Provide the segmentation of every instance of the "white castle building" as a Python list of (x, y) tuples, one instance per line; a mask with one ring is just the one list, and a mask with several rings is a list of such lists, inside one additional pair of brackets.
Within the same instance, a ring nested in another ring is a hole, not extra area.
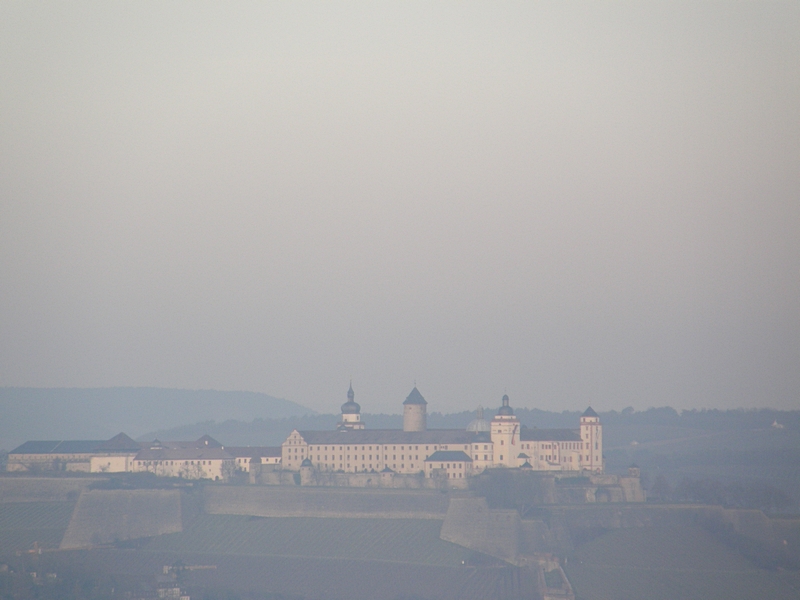
[(341, 419), (335, 431), (293, 431), (282, 445), (281, 464), (283, 469), (294, 470), (310, 466), (322, 471), (355, 473), (390, 471), (407, 474), (423, 473), (430, 477), (443, 473), (449, 478), (463, 478), (490, 468), (517, 468), (541, 471), (603, 473), (602, 425), (596, 412), (590, 407), (581, 415), (578, 429), (545, 429), (529, 428), (521, 424), (510, 405), (508, 395), (503, 396), (501, 405), (490, 423), (483, 419), (483, 409), (479, 407), (477, 417), (465, 430), (447, 429), (427, 430), (426, 412), (427, 402), (415, 386), (403, 404), (403, 430), (382, 429), (370, 430), (361, 419), (360, 406), (354, 399), (352, 384), (341, 410)]

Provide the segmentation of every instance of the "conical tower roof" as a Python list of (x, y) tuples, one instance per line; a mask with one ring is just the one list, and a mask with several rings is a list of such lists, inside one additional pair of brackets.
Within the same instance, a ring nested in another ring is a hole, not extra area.
[(415, 386), (410, 393), (406, 399), (403, 404), (406, 405), (414, 404), (421, 405), (427, 405), (427, 402), (424, 398), (419, 391), (416, 386)]

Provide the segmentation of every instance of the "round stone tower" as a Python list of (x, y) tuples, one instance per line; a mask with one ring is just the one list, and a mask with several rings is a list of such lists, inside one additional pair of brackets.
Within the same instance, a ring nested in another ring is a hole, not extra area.
[(427, 402), (415, 386), (404, 402), (403, 427), (403, 431), (411, 432), (426, 431), (426, 408)]

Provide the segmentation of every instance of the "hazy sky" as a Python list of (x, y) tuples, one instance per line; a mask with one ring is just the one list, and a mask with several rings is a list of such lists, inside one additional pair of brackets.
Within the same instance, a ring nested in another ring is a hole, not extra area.
[(435, 412), (496, 405), (507, 390), (514, 405), (559, 410), (635, 406), (800, 408), (800, 3), (412, 3), (5, 2), (0, 2), (0, 386), (149, 386), (263, 391), (330, 413), (339, 409), (351, 377), (363, 410), (397, 412), (415, 380)]

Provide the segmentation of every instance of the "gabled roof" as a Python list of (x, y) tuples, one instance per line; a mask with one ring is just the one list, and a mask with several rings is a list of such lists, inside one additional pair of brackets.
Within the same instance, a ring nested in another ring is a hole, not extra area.
[(328, 431), (310, 430), (298, 432), (306, 443), (315, 445), (324, 444), (351, 444), (355, 445), (372, 444), (384, 445), (393, 444), (468, 444), (476, 441), (476, 433), (463, 430), (444, 429), (440, 430), (429, 430), (418, 432), (407, 432), (402, 430), (388, 429), (369, 429), (355, 430)]
[(119, 433), (119, 434), (99, 445), (96, 451), (105, 452), (118, 452), (122, 453), (127, 452), (137, 452), (142, 449), (142, 444), (135, 441), (124, 433)]
[(439, 462), (443, 461), (458, 462), (473, 462), (472, 458), (463, 451), (436, 451), (424, 461), (427, 462)]
[(209, 447), (210, 448), (146, 448), (141, 450), (136, 456), (134, 460), (140, 461), (147, 460), (175, 460), (179, 461), (190, 460), (200, 460), (204, 459), (209, 460), (232, 460), (233, 458), (229, 453), (222, 449)]
[(579, 430), (565, 429), (545, 429), (529, 428), (523, 427), (520, 431), (520, 440), (525, 441), (552, 441), (556, 442), (565, 441), (582, 441)]
[(206, 434), (199, 438), (196, 443), (198, 447), (221, 448), (223, 445), (210, 436)]
[(415, 386), (410, 393), (406, 399), (403, 403), (405, 405), (415, 405), (413, 404), (422, 405), (427, 405), (427, 402)]
[(158, 447), (172, 449), (200, 449), (223, 448), (222, 444), (221, 444), (213, 438), (208, 435), (205, 435), (196, 440), (184, 441), (163, 441), (155, 440), (151, 443), (145, 443), (144, 446), (150, 448), (154, 448)]
[(599, 415), (589, 406), (584, 413), (580, 416), (587, 417), (599, 417)]
[(88, 454), (93, 452), (105, 441), (101, 440), (58, 440), (56, 441), (29, 441), (24, 443), (13, 450), (8, 454)]

